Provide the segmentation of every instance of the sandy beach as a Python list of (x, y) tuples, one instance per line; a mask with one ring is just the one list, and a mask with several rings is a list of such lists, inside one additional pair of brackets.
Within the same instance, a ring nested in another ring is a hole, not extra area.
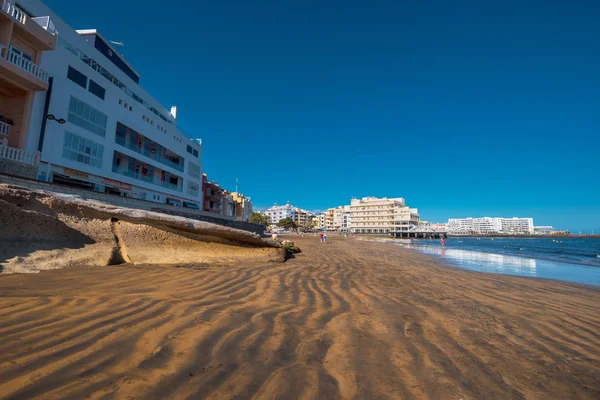
[(207, 398), (348, 399), (352, 398), (453, 399), (600, 399), (600, 289), (565, 283), (471, 272), (442, 266), (436, 259), (394, 245), (334, 237), (324, 246), (314, 237), (294, 239), (304, 252), (284, 263), (248, 262), (241, 265), (135, 265), (76, 267), (24, 275), (0, 275), (0, 397), (8, 399), (194, 399)]

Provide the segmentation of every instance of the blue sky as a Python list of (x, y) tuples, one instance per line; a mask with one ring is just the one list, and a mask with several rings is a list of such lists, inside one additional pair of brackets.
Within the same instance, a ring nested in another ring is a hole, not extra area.
[(466, 216), (533, 216), (537, 225), (552, 225), (577, 231), (600, 230), (600, 1), (453, 1), (169, 1), (105, 1), (95, 4), (62, 0), (45, 1), (75, 29), (97, 28), (110, 40), (124, 41), (124, 56), (142, 76), (141, 84), (165, 106), (178, 105), (181, 124), (187, 132), (203, 139), (203, 165), (210, 178), (232, 190), (239, 176), (241, 191), (251, 196), (256, 209), (288, 201), (306, 209), (320, 209), (349, 203), (351, 197), (375, 196), (406, 197), (408, 205), (419, 208), (422, 219), (437, 221)]

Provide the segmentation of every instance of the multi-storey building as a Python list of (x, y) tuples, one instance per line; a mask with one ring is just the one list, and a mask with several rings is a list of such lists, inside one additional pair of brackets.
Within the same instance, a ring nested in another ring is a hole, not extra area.
[(317, 218), (318, 218), (318, 229), (323, 230), (325, 230), (326, 226), (326, 213), (324, 212), (320, 214), (319, 214)]
[(337, 231), (349, 231), (351, 227), (351, 219), (350, 206), (349, 205), (345, 206), (340, 206), (334, 209), (333, 210), (333, 229)]
[(335, 230), (334, 223), (334, 216), (335, 208), (330, 208), (325, 212), (324, 213), (324, 229), (328, 231), (332, 231)]
[(485, 234), (504, 233), (508, 234), (513, 233), (518, 234), (533, 233), (533, 218), (519, 218), (515, 217), (511, 218), (491, 217), (473, 218), (472, 217), (460, 219), (449, 219), (447, 226), (448, 232), (460, 234)]
[[(74, 30), (39, 0), (19, 0), (20, 9), (8, 1), (3, 0), (4, 7), (0, 14), (0, 46), (2, 53), (0, 64), (0, 97), (9, 92), (10, 100), (0, 100), (0, 114), (10, 121), (8, 146), (16, 148), (24, 154), (18, 160), (40, 165), (37, 174), (38, 179), (162, 203), (197, 206), (202, 200), (202, 187), (201, 141), (188, 138), (177, 126), (177, 107), (166, 109), (140, 86), (140, 76), (118, 51), (96, 30)], [(31, 156), (41, 151), (41, 160)], [(6, 158), (6, 151), (0, 151), (0, 158)], [(16, 109), (17, 102), (22, 105), (21, 110)], [(7, 26), (11, 26), (9, 38)], [(21, 100), (12, 100), (14, 96)]]
[(234, 202), (235, 210), (234, 216), (239, 220), (244, 221), (248, 221), (253, 211), (251, 199), (243, 194), (234, 191), (231, 195)]
[(501, 225), (501, 230), (506, 233), (518, 233), (525, 234), (534, 232), (534, 226), (532, 218), (522, 218), (514, 217), (512, 218), (502, 218)]
[(303, 209), (297, 208), (295, 208), (294, 219), (294, 221), (298, 227), (301, 227), (306, 228), (310, 227), (312, 218), (314, 217), (314, 213), (311, 212)]
[(202, 191), (204, 195), (204, 200), (202, 210), (208, 212), (219, 214), (223, 213), (222, 203), (223, 197), (223, 191), (217, 183), (212, 181), (208, 181), (206, 174), (202, 174)]
[(235, 217), (235, 208), (236, 204), (233, 199), (232, 193), (226, 190), (221, 190), (221, 214), (228, 217)]
[(418, 227), (420, 217), (417, 209), (406, 206), (403, 198), (384, 198), (367, 197), (360, 199), (352, 199), (350, 207), (351, 219), (351, 232), (361, 234), (395, 234), (409, 231)]
[(288, 218), (295, 220), (296, 207), (293, 207), (288, 201), (287, 205), (279, 206), (275, 205), (268, 209), (263, 213), (270, 218), (272, 225), (276, 225), (281, 219)]
[(535, 226), (533, 232), (534, 230), (534, 233), (542, 235), (547, 235), (555, 233), (557, 231), (551, 226)]
[(42, 10), (34, 15), (26, 11), (12, 2), (0, 0), (0, 172), (19, 174), (31, 178), (36, 178), (39, 161), (39, 153), (35, 135), (30, 135), (30, 131), (36, 131), (36, 126), (31, 125), (32, 116), (40, 111), (33, 106), (37, 99), (44, 99), (49, 88), (49, 72), (40, 66), (44, 54), (53, 51), (56, 47), (58, 36), (52, 17), (49, 12)]

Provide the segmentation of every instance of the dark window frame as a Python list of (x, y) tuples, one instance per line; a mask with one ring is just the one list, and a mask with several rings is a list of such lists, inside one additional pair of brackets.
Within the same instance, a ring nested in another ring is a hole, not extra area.
[(105, 97), (106, 89), (91, 79), (89, 79), (89, 84), (88, 91), (95, 95), (99, 98), (103, 100), (105, 99)]
[(76, 69), (69, 65), (69, 66), (67, 74), (67, 78), (82, 87), (82, 88), (87, 89), (88, 76), (87, 78), (87, 76)]

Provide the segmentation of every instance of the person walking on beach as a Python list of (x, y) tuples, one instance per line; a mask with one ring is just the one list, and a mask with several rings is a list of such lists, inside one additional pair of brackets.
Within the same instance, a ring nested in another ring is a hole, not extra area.
[(324, 242), (324, 234), (322, 233), (320, 233), (320, 242)]
[(323, 236), (323, 241), (326, 242), (327, 241), (327, 237), (326, 232)]
[(443, 237), (441, 239), (441, 246), (444, 247), (445, 245), (445, 241)]

